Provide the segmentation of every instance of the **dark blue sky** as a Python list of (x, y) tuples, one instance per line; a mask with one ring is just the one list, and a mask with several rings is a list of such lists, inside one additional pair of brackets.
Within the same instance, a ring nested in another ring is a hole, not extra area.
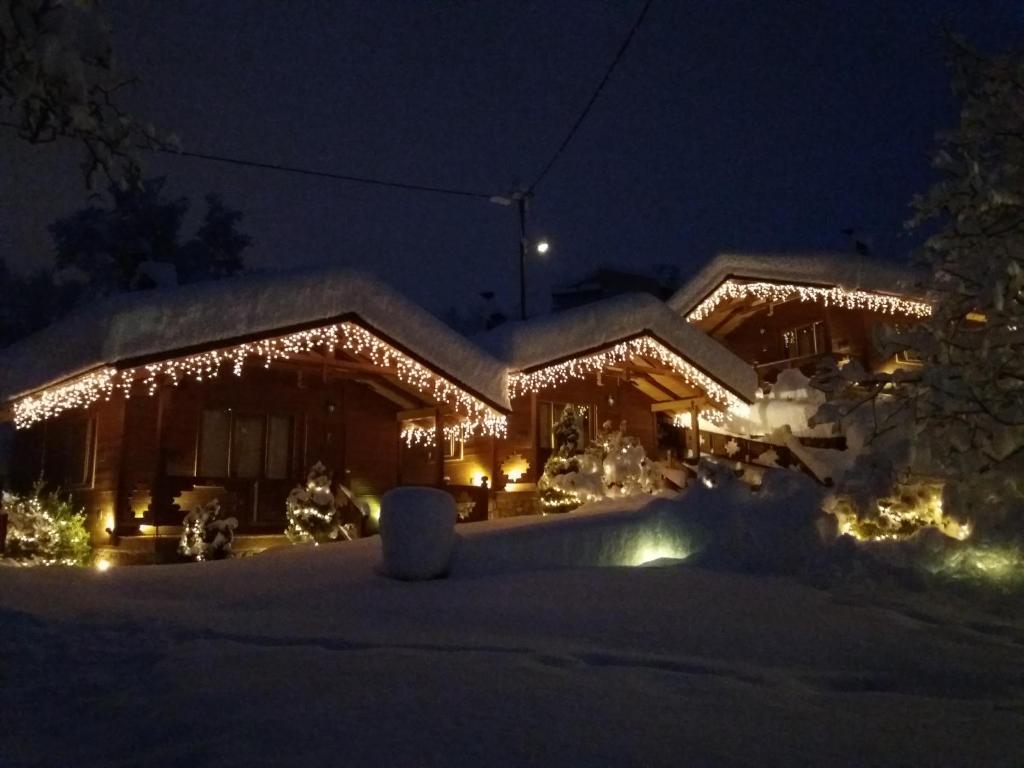
[[(719, 250), (847, 248), (846, 226), (873, 236), (878, 252), (899, 258), (913, 245), (901, 232), (911, 195), (927, 187), (933, 133), (954, 120), (938, 26), (943, 20), (989, 51), (1019, 46), (1024, 28), (1024, 4), (1007, 0), (655, 0), (651, 12), (579, 134), (537, 191), (532, 228), (551, 237), (553, 252), (529, 265), (534, 307), (550, 287), (602, 264), (645, 270), (658, 263), (676, 264), (684, 276)], [(109, 0), (122, 67), (142, 80), (131, 100), (136, 113), (181, 136), (184, 148), (347, 173), (501, 193), (537, 175), (582, 108), (643, 2), (410, 2), (149, 2)], [(199, 200), (207, 190), (217, 191), (246, 214), (245, 228), (257, 240), (247, 259), (256, 268), (333, 262), (363, 266), (438, 310), (489, 288), (515, 304), (518, 233), (513, 210), (478, 201), (393, 191), (178, 158), (152, 157), (146, 172), (169, 175), (169, 191)], [(24, 145), (0, 136), (0, 236), (6, 260), (23, 268), (50, 260), (46, 223), (81, 206), (85, 198), (75, 152)]]

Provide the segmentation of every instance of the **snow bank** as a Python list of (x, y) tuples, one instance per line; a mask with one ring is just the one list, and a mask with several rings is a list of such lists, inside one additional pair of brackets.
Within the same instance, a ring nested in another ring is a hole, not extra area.
[(380, 531), (382, 555), (382, 569), (385, 574), (394, 578), (409, 580), (426, 580), (444, 575), (448, 570), (455, 541), (454, 528), (458, 513), (452, 495), (438, 489), (422, 487), (399, 487), (388, 492), (381, 498)]
[(591, 503), (569, 514), (535, 519), (517, 519), (486, 524), (488, 528), (461, 541), (453, 567), (453, 574), (476, 574), (568, 568), (641, 565), (658, 561), (686, 559), (700, 544), (700, 531), (679, 514), (680, 501), (672, 495), (648, 496)]
[(826, 542), (835, 537), (835, 526), (821, 510), (823, 490), (809, 478), (786, 470), (766, 470), (761, 490), (755, 491), (735, 478), (730, 471), (709, 465), (702, 466), (702, 482), (695, 483), (683, 493), (592, 503), (572, 513), (527, 524), (512, 520), (500, 527), (490, 523), (488, 530), (462, 542), (452, 570), (455, 574), (584, 567), (626, 566), (680, 560), (751, 572), (793, 573), (819, 554)]

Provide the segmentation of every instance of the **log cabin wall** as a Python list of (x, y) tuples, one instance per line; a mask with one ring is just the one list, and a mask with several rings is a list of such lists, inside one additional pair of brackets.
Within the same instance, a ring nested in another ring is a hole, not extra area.
[[(357, 381), (301, 376), (294, 370), (248, 369), (240, 379), (228, 374), (206, 382), (182, 381), (177, 387), (163, 386), (152, 396), (138, 393), (127, 399), (118, 395), (81, 411), (73, 411), (15, 433), (11, 473), (12, 488), (27, 493), (41, 476), (49, 487), (70, 490), (74, 504), (85, 509), (94, 543), (105, 544), (110, 540), (104, 529), (115, 522), (124, 533), (141, 524), (179, 525), (183, 512), (170, 504), (176, 497), (185, 509), (221, 494), (221, 486), (243, 491), (244, 504), (226, 511), (239, 517), (240, 529), (272, 523), (283, 531), (284, 500), (291, 487), (304, 479), (307, 468), (319, 459), (357, 495), (379, 495), (398, 483), (398, 406)], [(288, 423), (286, 475), (270, 481), (263, 467), (252, 480), (231, 479), (236, 467), (232, 465), (221, 477), (204, 477), (200, 459), (200, 433), (204, 411), (223, 412), (237, 426), (246, 416), (269, 433), (269, 416), (280, 417), (276, 424)], [(151, 508), (154, 487), (165, 508), (156, 519)], [(264, 496), (260, 498), (243, 488), (258, 479)], [(204, 496), (194, 486), (210, 488)]]
[[(188, 382), (166, 390), (171, 396), (164, 415), (163, 440), (165, 475), (175, 478), (179, 487), (187, 478), (199, 478), (206, 484), (229, 478), (246, 477), (259, 482), (245, 498), (252, 511), (242, 509), (236, 512), (242, 526), (283, 526), (285, 496), (296, 483), (304, 481), (307, 470), (318, 460), (356, 495), (378, 495), (397, 484), (398, 462), (398, 428), (395, 414), (401, 407), (356, 381), (331, 379), (287, 369), (253, 369), (238, 378), (226, 374), (207, 382)], [(214, 462), (203, 462), (201, 431), (204, 413), (217, 412), (230, 421), (230, 439), (246, 424), (263, 436), (264, 450), (253, 458), (255, 470), (240, 472), (233, 444), (223, 471), (210, 472)], [(281, 447), (274, 476), (269, 473), (270, 433), (276, 428)], [(147, 443), (145, 432), (132, 432), (133, 443)], [(145, 473), (129, 473), (133, 480), (141, 479)], [(187, 498), (190, 506), (203, 500)], [(150, 463), (148, 472), (155, 475), (155, 467)]]
[[(859, 360), (870, 370), (877, 370), (889, 360), (879, 354), (872, 339), (877, 326), (894, 323), (894, 316), (864, 310), (825, 306), (816, 302), (791, 301), (761, 310), (727, 333), (719, 333), (710, 328), (712, 335), (743, 360), (759, 367), (759, 377), (772, 381), (779, 370), (795, 365), (789, 361), (803, 359), (811, 363), (814, 356), (830, 353)], [(803, 333), (804, 339), (799, 355), (786, 348), (786, 333)], [(822, 326), (815, 344), (812, 340), (817, 322)]]
[(73, 504), (86, 512), (88, 530), (93, 541), (97, 543), (107, 541), (105, 529), (113, 524), (120, 481), (121, 453), (126, 411), (124, 400), (116, 397), (83, 410), (65, 413), (58, 417), (15, 432), (11, 464), (11, 489), (20, 493), (30, 493), (37, 480), (45, 481), (44, 491), (70, 492)]

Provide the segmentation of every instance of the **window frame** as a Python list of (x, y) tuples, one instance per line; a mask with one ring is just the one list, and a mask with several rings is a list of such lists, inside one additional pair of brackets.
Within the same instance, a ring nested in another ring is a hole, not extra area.
[[(253, 481), (291, 481), (294, 477), (295, 464), (294, 459), (296, 417), (294, 413), (283, 411), (240, 411), (230, 407), (209, 407), (201, 409), (196, 436), (196, 453), (193, 477), (221, 480)], [(221, 475), (201, 474), (204, 454), (202, 421), (207, 412), (218, 412), (227, 415), (226, 455), (223, 459), (227, 474)], [(259, 474), (244, 477), (237, 474), (235, 449), (237, 422), (238, 418), (254, 418), (260, 419), (261, 431), (259, 443)], [(287, 425), (286, 469), (284, 477), (271, 477), (268, 470), (268, 464), (270, 457), (270, 423), (273, 418), (283, 418)]]
[[(782, 355), (781, 360), (797, 360), (831, 353), (831, 341), (828, 326), (825, 320), (813, 320), (813, 321), (787, 328), (780, 332), (780, 351)], [(813, 345), (813, 349), (805, 354), (800, 352), (800, 335), (802, 331), (810, 331), (810, 335)], [(792, 335), (795, 354), (790, 353), (790, 346), (786, 338)], [(820, 327), (820, 346), (818, 331)]]

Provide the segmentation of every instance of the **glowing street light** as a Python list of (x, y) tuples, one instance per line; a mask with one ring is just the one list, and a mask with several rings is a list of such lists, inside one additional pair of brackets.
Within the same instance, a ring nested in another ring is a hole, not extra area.
[(550, 243), (546, 240), (541, 240), (536, 244), (536, 249), (539, 254), (546, 254), (550, 248)]

